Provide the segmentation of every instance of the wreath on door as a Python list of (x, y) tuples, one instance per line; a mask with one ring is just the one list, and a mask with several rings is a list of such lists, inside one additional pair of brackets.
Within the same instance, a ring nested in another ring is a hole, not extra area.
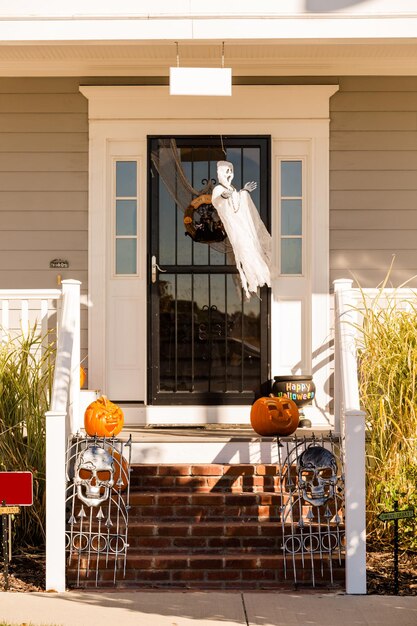
[(215, 208), (211, 202), (211, 192), (216, 183), (216, 179), (205, 179), (201, 181), (203, 187), (199, 189), (192, 186), (184, 171), (175, 139), (171, 138), (159, 138), (157, 147), (151, 154), (151, 160), (154, 167), (163, 181), (168, 191), (178, 206), (184, 213), (183, 223), (185, 228), (185, 234), (191, 237), (194, 241), (206, 244), (220, 253), (232, 254), (232, 249), (221, 221)]
[(184, 217), (185, 235), (189, 236), (195, 241), (201, 243), (206, 243), (221, 242), (225, 240), (227, 236), (222, 223), (214, 207), (211, 202), (212, 194), (202, 194), (194, 198), (184, 212)]

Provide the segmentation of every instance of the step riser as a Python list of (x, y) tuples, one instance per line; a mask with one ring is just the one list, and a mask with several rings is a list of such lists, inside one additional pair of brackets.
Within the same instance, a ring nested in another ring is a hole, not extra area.
[[(284, 588), (293, 589), (295, 585), (312, 585), (312, 566), (302, 569), (299, 556), (296, 560), (297, 578), (294, 582), (292, 559), (273, 556), (244, 557), (231, 555), (227, 557), (161, 557), (143, 556), (129, 559), (125, 577), (121, 571), (117, 576), (115, 587), (147, 588), (155, 586), (170, 588), (210, 588), (217, 589), (250, 588), (255, 589)], [(323, 576), (320, 563), (316, 556), (314, 567), (314, 581), (317, 588), (329, 588), (330, 568), (328, 558), (323, 562)], [(91, 560), (88, 578), (85, 569), (80, 570), (80, 586), (95, 586), (94, 560)], [(100, 585), (113, 586), (114, 570), (112, 565), (106, 570), (100, 571), (98, 578)], [(335, 558), (332, 563), (332, 568), (334, 585), (343, 584), (344, 569)], [(70, 570), (69, 576), (76, 583), (75, 570)]]
[(255, 538), (251, 537), (247, 538), (239, 538), (235, 537), (229, 538), (203, 538), (197, 537), (175, 538), (158, 537), (146, 538), (140, 538), (132, 537), (129, 541), (129, 547), (133, 549), (139, 549), (143, 553), (169, 552), (188, 553), (193, 550), (197, 550), (202, 553), (223, 553), (226, 549), (227, 552), (246, 553), (254, 552), (259, 553), (269, 553), (272, 551), (276, 552), (282, 549), (282, 542), (281, 538)]

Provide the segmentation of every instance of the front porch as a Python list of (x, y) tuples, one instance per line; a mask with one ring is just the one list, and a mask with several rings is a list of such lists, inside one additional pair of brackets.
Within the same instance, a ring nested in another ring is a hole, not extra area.
[[(191, 483), (195, 485), (198, 468), (203, 468), (203, 476), (223, 476), (231, 473), (243, 477), (236, 483), (239, 489), (250, 483), (249, 491), (245, 498), (256, 495), (256, 506), (268, 507), (268, 520), (262, 513), (257, 524), (276, 524), (282, 514), (270, 512), (278, 505), (269, 500), (283, 489), (282, 472), (293, 463), (282, 459), (283, 449), (287, 456), (293, 448), (313, 442), (337, 441), (343, 433), (342, 460), (346, 494), (345, 514), (346, 532), (346, 588), (349, 593), (365, 593), (364, 462), (364, 415), (359, 409), (357, 387), (352, 384), (356, 375), (356, 363), (349, 343), (353, 338), (349, 328), (339, 322), (353, 313), (347, 299), (355, 295), (349, 284), (337, 283), (336, 287), (337, 323), (336, 343), (337, 399), (338, 414), (342, 427), (331, 434), (325, 429), (313, 425), (312, 429), (298, 429), (294, 437), (280, 443), (274, 438), (259, 437), (247, 424), (200, 425), (184, 428), (171, 425), (167, 427), (126, 426), (120, 437), (121, 444), (131, 448), (132, 477), (146, 467), (145, 476), (157, 476), (163, 468), (181, 467), (179, 476), (189, 474)], [(48, 295), (59, 302), (60, 316), (53, 396), (47, 419), (47, 588), (66, 589), (65, 542), (65, 451), (67, 436), (81, 431), (83, 395), (91, 392), (79, 391), (79, 284), (75, 281), (63, 281), (62, 296), (55, 292)], [(275, 475), (277, 479), (265, 489), (265, 479)], [(154, 494), (146, 497), (151, 505), (157, 507)], [(8, 302), (15, 294), (3, 294), (3, 301)], [(214, 485), (208, 490), (213, 497), (217, 491)], [(21, 309), (23, 318), (28, 308), (24, 303)], [(48, 309), (43, 303), (42, 309), (46, 318)], [(125, 432), (132, 435), (130, 442), (126, 441)], [(238, 584), (243, 573), (233, 580)], [(227, 524), (226, 508), (223, 520)], [(62, 474), (55, 469), (62, 466)], [(24, 294), (18, 294), (25, 303)], [(25, 294), (34, 298), (36, 294)]]

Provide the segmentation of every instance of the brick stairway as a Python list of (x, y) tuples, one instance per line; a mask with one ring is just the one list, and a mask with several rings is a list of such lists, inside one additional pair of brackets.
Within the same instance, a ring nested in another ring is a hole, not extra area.
[[(300, 553), (284, 561), (282, 550), (281, 499), (276, 465), (229, 465), (213, 464), (209, 465), (132, 465), (129, 522), (129, 545), (125, 578), (119, 572), (115, 585), (123, 588), (264, 589), (295, 589), (294, 568), (296, 569), (297, 586), (312, 586), (312, 556), (304, 556), (304, 568)], [(325, 565), (314, 563), (315, 588), (330, 587), (330, 567), (326, 560)], [(344, 588), (344, 568), (335, 557), (332, 561), (333, 587)], [(98, 587), (114, 587), (111, 558), (107, 568), (99, 572)], [(86, 569), (80, 569), (80, 587), (92, 587), (96, 584), (94, 576), (86, 577)], [(69, 585), (77, 579), (74, 562), (68, 572)], [(93, 559), (89, 567), (94, 569)]]

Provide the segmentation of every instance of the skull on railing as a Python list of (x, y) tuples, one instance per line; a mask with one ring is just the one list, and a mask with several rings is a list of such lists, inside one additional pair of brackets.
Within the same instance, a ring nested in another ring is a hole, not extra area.
[(335, 492), (335, 487), (338, 480), (336, 459), (333, 453), (321, 446), (317, 445), (310, 446), (299, 456), (297, 465), (298, 481), (299, 488), (302, 492), (304, 500), (315, 506), (321, 506), (334, 496)]
[(75, 468), (74, 483), (77, 487), (77, 496), (83, 503), (90, 507), (96, 507), (107, 499), (114, 484), (114, 460), (111, 454), (104, 449), (96, 445), (90, 445), (80, 453), (76, 461)]

